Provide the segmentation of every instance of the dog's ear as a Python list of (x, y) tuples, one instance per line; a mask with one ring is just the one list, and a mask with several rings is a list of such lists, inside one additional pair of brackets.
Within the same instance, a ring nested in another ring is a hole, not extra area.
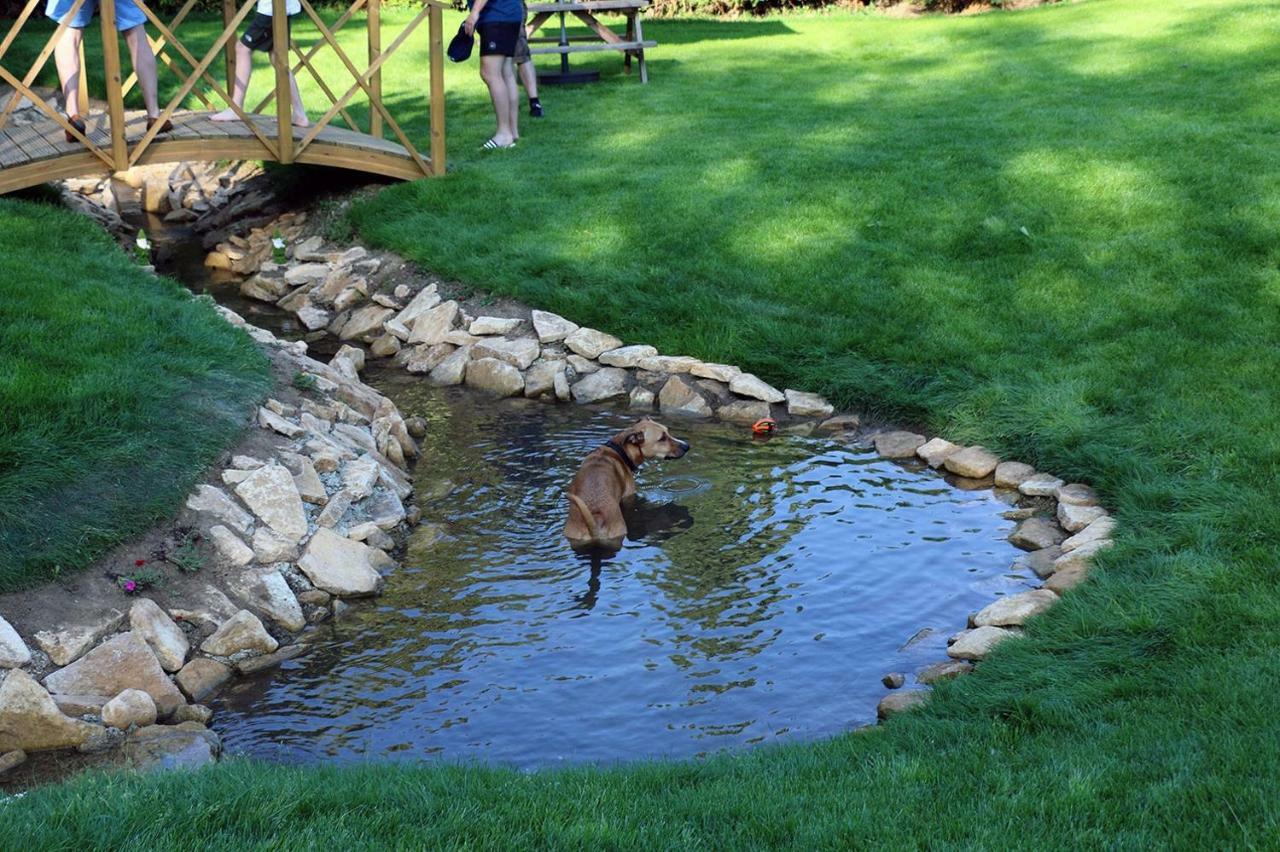
[(645, 434), (643, 430), (638, 430), (626, 436), (626, 443), (631, 444), (641, 445), (645, 442), (646, 438)]

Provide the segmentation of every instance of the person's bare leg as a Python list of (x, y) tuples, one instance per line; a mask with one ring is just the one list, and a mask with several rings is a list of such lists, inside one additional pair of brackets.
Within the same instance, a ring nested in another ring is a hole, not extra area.
[(496, 55), (483, 55), (480, 59), (480, 74), (489, 90), (494, 108), (498, 128), (492, 138), (497, 145), (505, 147), (510, 145), (516, 140), (511, 122), (510, 100), (512, 95), (503, 68), (510, 58)]
[[(232, 92), (232, 99), (236, 106), (243, 108), (252, 70), (252, 51), (240, 41), (236, 42), (235, 76)], [(240, 119), (235, 111), (229, 107), (209, 117), (215, 121), (235, 121)]]
[(55, 61), (64, 98), (65, 114), (70, 117), (79, 115), (83, 106), (79, 102), (79, 81), (83, 70), (80, 65), (79, 52), (83, 34), (81, 29), (68, 27), (55, 46)]
[(513, 136), (517, 141), (520, 137), (518, 127), (518, 116), (520, 108), (519, 90), (518, 88), (511, 91), (509, 111), (509, 121), (513, 130)]
[(291, 71), (289, 74), (291, 89), (293, 115), (292, 120), (293, 125), (300, 128), (308, 127), (310, 123), (302, 104), (299, 90), (295, 75)]
[(529, 99), (539, 99), (536, 69), (532, 60), (523, 63), (519, 64), (518, 69), (520, 80)]
[(125, 38), (142, 93), (148, 118), (157, 118), (160, 113), (158, 102), (156, 57), (145, 30), (145, 25), (139, 25), (124, 32)]
[(519, 138), (518, 122), (519, 108), (519, 90), (515, 73), (514, 61), (512, 57), (503, 57), (502, 69), (504, 81), (507, 87), (509, 108), (509, 128), (513, 141)]

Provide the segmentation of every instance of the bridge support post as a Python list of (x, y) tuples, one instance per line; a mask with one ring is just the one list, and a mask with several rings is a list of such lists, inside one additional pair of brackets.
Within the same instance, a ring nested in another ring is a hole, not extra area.
[(442, 15), (440, 6), (433, 4), (429, 10), (429, 58), (430, 92), (429, 114), (430, 128), (430, 163), (431, 171), (434, 176), (443, 176), (446, 172), (444, 77), (444, 53)]
[[(381, 53), (381, 23), (380, 12), (381, 0), (368, 0), (367, 9), (368, 60), (371, 68)], [(382, 103), (382, 74), (380, 65), (369, 80), (369, 89), (374, 102)], [(371, 102), (370, 107), (370, 135), (376, 138), (383, 138), (383, 122), (380, 114)]]
[[(128, 167), (128, 151), (126, 146), (121, 67), (119, 51), (119, 36), (117, 32), (115, 0), (100, 0), (99, 13), (103, 43), (104, 70), (108, 107), (111, 156), (116, 171), (125, 171)], [(80, 74), (84, 78), (84, 69)]]
[[(236, 40), (233, 36), (226, 44), (224, 48), (224, 56), (227, 91), (234, 91), (236, 66)], [(222, 0), (222, 11), (224, 28), (231, 28), (237, 12), (236, 0)]]
[(273, 50), (271, 55), (275, 73), (275, 84), (277, 109), (279, 161), (283, 164), (291, 164), (294, 160), (294, 147), (292, 117), (292, 92), (290, 82), (290, 44), (288, 30), (288, 21), (285, 0), (272, 0), (273, 14), (272, 22), (273, 32)]

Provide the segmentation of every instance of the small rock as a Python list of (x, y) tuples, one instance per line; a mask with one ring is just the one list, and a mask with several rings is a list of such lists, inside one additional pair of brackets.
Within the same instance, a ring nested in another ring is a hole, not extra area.
[(519, 369), (495, 358), (487, 357), (472, 361), (466, 369), (466, 385), (496, 396), (509, 396), (522, 393), (524, 386), (524, 379)]
[(900, 689), (905, 683), (905, 677), (902, 673), (893, 672), (885, 675), (882, 679), (883, 685), (890, 689)]
[(572, 385), (572, 394), (575, 401), (582, 404), (598, 402), (622, 395), (626, 392), (627, 372), (618, 368), (604, 368), (589, 375)]
[(657, 355), (657, 348), (647, 345), (632, 345), (618, 348), (601, 353), (598, 359), (601, 364), (620, 368), (636, 368), (643, 359)]
[(1045, 473), (1037, 473), (1024, 480), (1017, 488), (1024, 495), (1032, 497), (1054, 497), (1059, 487), (1063, 485), (1062, 480)]
[(797, 417), (828, 417), (833, 413), (834, 407), (819, 395), (786, 388), (784, 392), (789, 415)]
[(254, 513), (260, 519), (283, 538), (296, 542), (302, 539), (307, 533), (307, 522), (300, 495), (290, 472), (279, 463), (271, 463), (260, 468), (234, 489), (236, 493)]
[(1102, 541), (1109, 541), (1115, 528), (1115, 520), (1109, 516), (1105, 516), (1096, 520), (1081, 531), (1061, 542), (1063, 553), (1072, 551), (1091, 543)]
[(1086, 485), (1075, 483), (1060, 486), (1054, 495), (1060, 504), (1087, 507), (1097, 506), (1099, 502), (1098, 496), (1094, 490)]
[(234, 567), (245, 566), (254, 560), (254, 552), (237, 536), (223, 525), (215, 525), (209, 529), (209, 537), (220, 558), (226, 563)]
[(1057, 569), (1055, 562), (1062, 554), (1061, 548), (1057, 546), (1052, 546), (1033, 551), (1015, 561), (1013, 568), (1017, 570), (1022, 567), (1028, 568), (1041, 578), (1049, 576)]
[(186, 507), (196, 513), (206, 515), (215, 521), (221, 523), (241, 535), (249, 535), (253, 526), (253, 519), (251, 515), (232, 501), (224, 492), (213, 486), (205, 484), (198, 486), (186, 502)]
[(539, 357), (541, 349), (537, 342), (530, 338), (519, 338), (514, 340), (500, 339), (483, 340), (473, 346), (471, 356), (474, 360), (493, 358), (520, 370), (525, 370)]
[(298, 552), (297, 543), (287, 539), (277, 534), (269, 528), (264, 526), (259, 528), (255, 533), (252, 542), (253, 553), (257, 561), (266, 564), (278, 562), (289, 562), (297, 558)]
[(139, 727), (155, 724), (157, 716), (156, 705), (148, 693), (135, 689), (125, 689), (102, 707), (101, 716), (103, 723), (108, 726), (124, 730), (135, 725)]
[(432, 384), (439, 386), (455, 386), (463, 383), (470, 361), (470, 347), (463, 346), (456, 350), (437, 365), (429, 374), (429, 379)]
[(146, 598), (139, 598), (132, 604), (129, 615), (131, 629), (141, 637), (151, 649), (163, 669), (168, 672), (176, 672), (182, 667), (189, 649), (189, 643), (185, 633), (153, 600)]
[(1100, 518), (1107, 516), (1106, 510), (1097, 506), (1089, 506), (1064, 503), (1059, 502), (1056, 515), (1060, 525), (1070, 533), (1076, 533), (1082, 530)]
[(298, 456), (295, 464), (291, 466), (295, 486), (302, 500), (310, 504), (322, 506), (328, 502), (327, 492), (311, 460), (304, 456)]
[(468, 334), (480, 336), (489, 335), (505, 335), (513, 332), (521, 325), (522, 320), (518, 318), (507, 318), (488, 316), (482, 316), (475, 319), (468, 327)]
[(975, 626), (1021, 626), (1030, 618), (1046, 610), (1056, 602), (1056, 595), (1041, 589), (1037, 589), (1003, 597), (990, 604), (977, 613), (974, 619)]
[(769, 403), (757, 400), (738, 400), (716, 409), (716, 416), (723, 422), (751, 425), (760, 420), (772, 416)]
[(571, 390), (566, 371), (561, 371), (556, 374), (554, 378), (554, 390), (556, 399), (562, 402), (568, 402), (571, 398)]
[(443, 343), (446, 335), (453, 327), (460, 311), (457, 301), (450, 300), (426, 311), (413, 322), (412, 330), (407, 342), (412, 345)]
[(213, 711), (208, 707), (202, 704), (184, 704), (172, 715), (172, 721), (176, 724), (191, 721), (207, 727), (213, 717)]
[[(596, 359), (604, 352), (620, 348), (622, 344), (621, 340), (611, 335), (589, 328), (580, 328), (564, 337), (565, 345), (571, 350), (582, 357), (590, 359)], [(540, 337), (540, 342), (548, 342)]]
[(859, 415), (848, 414), (828, 418), (818, 425), (818, 430), (822, 432), (837, 433), (855, 431), (861, 426)]
[(251, 651), (257, 653), (271, 653), (277, 649), (278, 643), (266, 630), (259, 619), (248, 610), (241, 610), (222, 624), (209, 638), (202, 643), (201, 648), (204, 652), (215, 656), (228, 657), (244, 651)]
[(742, 370), (738, 366), (701, 362), (690, 369), (690, 374), (696, 377), (717, 381), (727, 384), (731, 383), (734, 378), (742, 374)]
[(536, 398), (548, 394), (554, 394), (555, 380), (556, 375), (564, 371), (567, 362), (561, 361), (549, 361), (541, 360), (533, 363), (526, 372), (524, 379), (524, 395), (529, 398)]
[(949, 646), (947, 650), (948, 655), (956, 659), (975, 660), (984, 659), (997, 644), (1016, 635), (1012, 631), (992, 626), (982, 626), (970, 630), (962, 631), (954, 643)]
[(10, 771), (25, 762), (27, 758), (26, 752), (21, 749), (16, 749), (0, 755), (0, 778)]
[(931, 684), (945, 680), (949, 680), (972, 671), (974, 667), (972, 663), (964, 660), (951, 660), (933, 664), (927, 667), (917, 675), (917, 680), (924, 684)]
[(26, 665), (31, 661), (31, 652), (16, 630), (2, 617), (0, 617), (0, 668), (14, 668)]
[(960, 476), (972, 479), (983, 479), (992, 474), (999, 463), (999, 459), (993, 454), (981, 446), (972, 446), (960, 450), (948, 456), (944, 463), (944, 467), (950, 472)]
[(630, 408), (645, 411), (652, 411), (655, 403), (655, 395), (651, 390), (638, 386), (633, 388), (630, 394), (629, 401)]
[(340, 536), (325, 528), (320, 528), (312, 537), (303, 556), (298, 565), (315, 586), (332, 594), (343, 596), (359, 596), (375, 594), (383, 581), (370, 562), (371, 548)]
[(563, 340), (573, 333), (579, 330), (579, 326), (555, 314), (534, 309), (532, 313), (532, 322), (540, 343), (549, 343)]
[(891, 459), (914, 458), (918, 449), (925, 443), (924, 436), (904, 431), (891, 431), (874, 435), (873, 442), (877, 452), (881, 457)]
[(327, 607), (331, 599), (331, 595), (329, 593), (319, 589), (312, 589), (307, 591), (299, 593), (297, 596), (298, 601), (303, 604), (308, 606)]
[(342, 340), (361, 339), (377, 336), (383, 329), (384, 323), (395, 315), (395, 311), (376, 304), (371, 304), (355, 310), (347, 321), (342, 327), (339, 336)]
[(958, 445), (940, 438), (933, 438), (916, 449), (915, 454), (933, 468), (941, 468), (949, 457), (963, 449)]
[(741, 373), (732, 378), (729, 383), (729, 390), (735, 394), (760, 400), (769, 403), (779, 403), (785, 400), (785, 394), (751, 374)]
[(187, 663), (177, 675), (177, 681), (184, 694), (193, 702), (200, 702), (214, 695), (231, 676), (232, 670), (227, 665), (205, 657), (198, 657)]
[(673, 375), (664, 385), (658, 396), (660, 410), (664, 413), (684, 416), (709, 417), (712, 413), (711, 407), (681, 376)]
[(428, 424), (425, 418), (418, 416), (413, 416), (406, 420), (406, 427), (412, 437), (416, 439), (423, 439), (428, 433)]
[(694, 366), (701, 364), (698, 359), (687, 356), (673, 356), (653, 355), (642, 358), (637, 365), (640, 369), (656, 373), (679, 374), (689, 374)]
[(398, 360), (408, 372), (416, 374), (429, 373), (437, 367), (456, 351), (454, 345), (447, 343), (414, 346), (401, 351)]
[(995, 469), (995, 487), (1016, 489), (1037, 473), (1032, 466), (1023, 463), (1011, 461), (1007, 461), (999, 463)]
[(585, 376), (596, 372), (601, 369), (600, 365), (591, 360), (575, 354), (572, 354), (565, 357), (568, 364), (578, 376)]
[(302, 630), (306, 623), (300, 604), (282, 574), (275, 567), (267, 565), (247, 570), (227, 579), (229, 590), (251, 609), (290, 632)]
[(1100, 539), (1082, 545), (1064, 553), (1060, 552), (1058, 557), (1054, 561), (1050, 573), (1076, 567), (1088, 567), (1098, 553), (1112, 546), (1113, 542), (1109, 539)]
[(1045, 583), (1044, 588), (1060, 596), (1067, 591), (1074, 588), (1087, 579), (1089, 568), (1087, 564), (1078, 563), (1055, 572)]
[(1036, 550), (1062, 544), (1067, 535), (1053, 521), (1040, 517), (1033, 517), (1021, 522), (1009, 536), (1009, 541), (1017, 547), (1026, 550)]
[(309, 645), (299, 643), (282, 647), (274, 653), (250, 658), (237, 662), (236, 667), (240, 674), (247, 675), (275, 667), (288, 660), (297, 657), (309, 650)]
[(882, 698), (877, 706), (877, 717), (882, 721), (887, 719), (894, 715), (910, 710), (925, 703), (928, 697), (929, 690), (910, 690), (890, 693)]
[(411, 335), (410, 329), (421, 315), (440, 304), (441, 300), (435, 284), (431, 284), (418, 293), (410, 303), (394, 318), (385, 322), (386, 331), (401, 340), (408, 340)]
[(262, 427), (276, 432), (288, 438), (298, 438), (305, 434), (305, 429), (264, 407), (259, 410), (259, 423)]
[(384, 333), (373, 341), (370, 346), (370, 352), (374, 357), (385, 358), (393, 356), (399, 352), (401, 347), (401, 342), (395, 335), (388, 333)]
[(330, 271), (328, 265), (324, 263), (305, 263), (290, 267), (284, 274), (284, 280), (289, 284), (295, 286), (302, 286), (308, 284), (317, 284), (323, 282), (328, 276)]

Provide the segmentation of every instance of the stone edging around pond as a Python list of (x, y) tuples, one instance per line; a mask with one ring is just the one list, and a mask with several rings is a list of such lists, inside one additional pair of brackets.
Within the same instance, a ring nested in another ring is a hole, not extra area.
[(9, 669), (0, 688), (0, 772), (21, 764), (27, 751), (74, 748), (93, 753), (120, 746), (133, 763), (197, 764), (214, 758), (220, 749), (218, 737), (206, 728), (212, 713), (202, 704), (233, 677), (264, 670), (307, 651), (307, 626), (341, 614), (347, 599), (378, 594), (385, 573), (395, 568), (393, 535), (417, 519), (402, 505), (412, 492), (407, 463), (419, 450), (394, 404), (346, 370), (307, 358), (305, 343), (283, 341), (219, 306), (226, 320), (245, 329), (271, 356), (274, 366), (306, 390), (297, 406), (270, 399), (252, 417), (271, 437), (264, 459), (238, 455), (189, 496), (182, 516), (198, 531), (199, 548), (222, 569), (219, 586), (209, 582), (166, 611), (129, 579), (120, 580), (120, 594), (138, 591), (127, 613), (113, 607), (115, 599), (102, 600), (98, 618), (35, 631), (29, 644), (0, 616), (0, 668)]

